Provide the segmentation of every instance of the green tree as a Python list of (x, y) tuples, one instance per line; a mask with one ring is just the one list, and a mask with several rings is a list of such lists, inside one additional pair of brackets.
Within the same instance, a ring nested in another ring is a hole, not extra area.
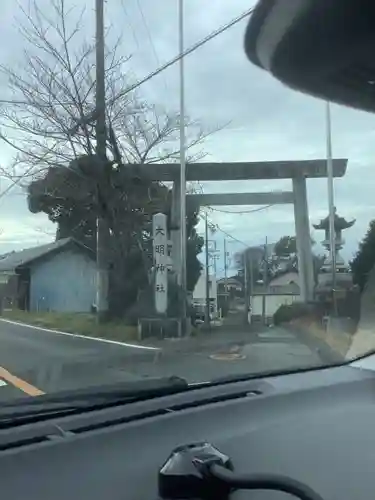
[(187, 290), (192, 293), (202, 271), (202, 265), (198, 258), (198, 256), (201, 252), (204, 245), (204, 238), (197, 233), (196, 228), (199, 221), (199, 209), (187, 206), (187, 235), (186, 258), (187, 280)]
[[(290, 256), (297, 253), (297, 249), (296, 236), (283, 236), (277, 241), (275, 245), (274, 250), (275, 255), (279, 257), (283, 257)], [(311, 237), (311, 246), (315, 245), (315, 241)]]
[(280, 257), (289, 256), (292, 254), (296, 254), (297, 252), (296, 237), (294, 236), (282, 236), (276, 243), (274, 248), (274, 252), (276, 256)]
[(369, 227), (363, 239), (360, 243), (354, 258), (350, 263), (351, 270), (353, 274), (353, 282), (358, 285), (361, 291), (364, 289), (370, 272), (375, 264), (375, 220), (371, 220)]

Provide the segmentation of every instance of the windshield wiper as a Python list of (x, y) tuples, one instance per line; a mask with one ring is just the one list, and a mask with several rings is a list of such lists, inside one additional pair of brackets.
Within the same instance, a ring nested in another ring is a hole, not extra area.
[(160, 397), (185, 391), (189, 389), (189, 384), (183, 378), (175, 377), (167, 378), (148, 378), (124, 384), (124, 383), (93, 388), (42, 395), (32, 399), (13, 400), (12, 402), (2, 404), (0, 408), (0, 428), (43, 420), (54, 417), (58, 417), (120, 405)]

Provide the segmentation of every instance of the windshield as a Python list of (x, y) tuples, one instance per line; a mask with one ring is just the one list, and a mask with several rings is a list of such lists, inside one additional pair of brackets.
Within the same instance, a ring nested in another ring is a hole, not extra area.
[[(291, 90), (247, 60), (242, 42), (254, 1), (240, 0), (233, 2), (190, 0), (184, 3), (149, 0), (80, 0), (2, 0), (0, 66), (1, 84), (0, 117), (1, 175), (0, 269), (0, 401), (117, 384), (128, 386), (146, 378), (180, 377), (189, 383), (210, 382), (227, 377), (280, 373), (343, 363), (374, 350), (375, 222), (372, 169), (373, 115), (321, 101)], [(331, 167), (333, 181), (326, 177)]]

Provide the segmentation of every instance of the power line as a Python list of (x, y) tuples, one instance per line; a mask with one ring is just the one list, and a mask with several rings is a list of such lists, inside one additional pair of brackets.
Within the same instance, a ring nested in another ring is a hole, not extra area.
[[(231, 234), (221, 228), (220, 227), (219, 225), (214, 223), (214, 222), (209, 220), (209, 224), (210, 223), (215, 226), (216, 229), (224, 234), (228, 237), (246, 247), (247, 248), (251, 248), (249, 244), (235, 237)], [(263, 245), (261, 244), (259, 245), (256, 246), (262, 247)]]
[(239, 243), (247, 248), (249, 247), (249, 244), (246, 243), (241, 240), (240, 240), (229, 233), (222, 229), (218, 226), (217, 225), (217, 229), (224, 234), (233, 240)]
[[(137, 4), (142, 20), (144, 26), (150, 43), (155, 60), (157, 65), (161, 66), (160, 60), (153, 40), (151, 34), (148, 23), (141, 4), (140, 0), (137, 0)], [(166, 78), (165, 80), (165, 75), (163, 75), (163, 79), (165, 88), (168, 93), (168, 88)]]
[(249, 245), (242, 241), (238, 239), (232, 235), (220, 228), (220, 226), (216, 223), (215, 223), (206, 216), (207, 220), (209, 224), (215, 228), (215, 230), (217, 230), (221, 232), (230, 238), (239, 243), (243, 245), (247, 248), (249, 247)]
[(222, 213), (231, 214), (245, 214), (257, 212), (265, 210), (276, 205), (273, 204), (271, 204), (258, 208), (245, 211), (230, 211), (219, 209), (215, 209), (217, 208), (210, 207), (211, 210)]
[(172, 59), (168, 62), (158, 68), (145, 77), (118, 94), (114, 99), (114, 100), (119, 98), (134, 90), (140, 86), (153, 78), (177, 62), (181, 59), (194, 52), (198, 49), (217, 36), (221, 34), (247, 17), (253, 12), (254, 8), (251, 8), (246, 11), (229, 22), (222, 26), (212, 32), (204, 38), (194, 44), (189, 48), (182, 53)]
[(154, 55), (154, 57), (158, 65), (160, 67), (160, 63), (158, 55), (153, 41), (152, 38), (148, 24), (146, 20), (144, 12), (140, 2), (140, 0), (137, 0), (137, 6), (141, 16), (143, 24), (147, 33), (148, 38)]
[(140, 46), (137, 35), (136, 34), (136, 30), (135, 30), (129, 14), (125, 5), (125, 0), (121, 0), (122, 7), (125, 15), (128, 19), (128, 22), (135, 42), (138, 49), (140, 49)]
[(220, 228), (220, 226), (212, 221), (208, 219), (207, 219), (209, 223), (216, 227), (215, 228), (233, 240), (243, 245), (247, 248), (249, 247), (249, 245), (242, 241), (238, 239), (232, 235)]
[[(218, 230), (233, 240), (239, 243), (247, 248), (249, 248), (249, 244), (246, 243), (241, 240), (240, 240), (224, 230), (216, 223), (215, 223), (211, 220), (209, 220), (210, 224), (211, 224)], [(245, 212), (235, 212), (223, 211), (209, 207), (211, 210), (220, 212), (236, 214), (247, 213), (251, 213), (258, 212), (262, 210), (263, 210), (276, 205), (268, 205), (263, 207), (262, 207)]]
[[(172, 59), (155, 70), (145, 77), (118, 94), (118, 95), (109, 101), (110, 103), (134, 90), (173, 65), (181, 59), (194, 52), (208, 42), (224, 32), (244, 19), (252, 14), (255, 8), (251, 8), (241, 14), (212, 32), (204, 38), (194, 44), (182, 53)], [(29, 102), (20, 100), (0, 99), (0, 104), (30, 105)], [(61, 106), (69, 105), (73, 103), (68, 101), (69, 102), (63, 102), (57, 104)], [(40, 107), (50, 107), (49, 103), (45, 105), (40, 104)]]

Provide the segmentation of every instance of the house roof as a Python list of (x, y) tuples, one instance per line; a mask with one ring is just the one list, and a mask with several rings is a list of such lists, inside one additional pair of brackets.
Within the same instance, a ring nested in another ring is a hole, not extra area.
[(235, 277), (230, 277), (226, 278), (221, 278), (216, 282), (219, 284), (235, 284), (242, 285), (241, 281)]
[(27, 266), (40, 259), (44, 258), (69, 247), (75, 247), (87, 252), (94, 257), (93, 253), (89, 248), (72, 238), (64, 238), (47, 244), (33, 247), (19, 251), (15, 251), (9, 252), (0, 256), (0, 272), (10, 271), (14, 271), (18, 268)]

